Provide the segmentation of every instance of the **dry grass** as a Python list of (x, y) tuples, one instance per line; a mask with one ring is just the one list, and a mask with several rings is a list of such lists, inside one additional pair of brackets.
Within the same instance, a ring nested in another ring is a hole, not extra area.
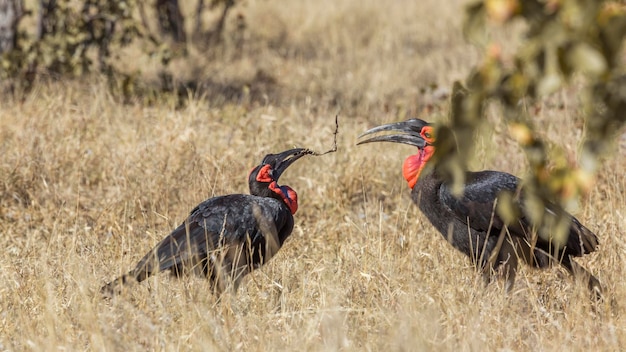
[[(616, 147), (616, 153), (604, 163), (596, 187), (574, 213), (601, 237), (600, 251), (580, 261), (606, 285), (607, 301), (592, 305), (585, 289), (559, 268), (542, 272), (522, 269), (512, 293), (504, 294), (501, 281), (485, 288), (466, 258), (451, 248), (411, 203), (400, 170), (402, 159), (412, 151), (409, 147), (386, 145), (355, 147), (356, 135), (375, 124), (400, 119), (411, 113), (433, 121), (445, 112), (445, 105), (419, 90), (433, 83), (446, 85), (464, 75), (476, 56), (459, 35), (460, 2), (407, 2), (351, 1), (339, 3), (327, 0), (319, 2), (250, 2), (242, 9), (250, 24), (250, 45), (237, 60), (207, 62), (205, 73), (221, 72), (217, 80), (237, 79), (236, 74), (263, 69), (277, 78), (282, 96), (274, 102), (251, 101), (238, 104), (193, 99), (180, 111), (167, 101), (148, 107), (137, 104), (121, 105), (109, 96), (103, 83), (59, 82), (40, 86), (22, 101), (5, 99), (0, 107), (0, 285), (0, 350), (455, 350), (618, 350), (626, 345), (625, 278), (626, 146)], [(164, 274), (133, 287), (126, 294), (107, 302), (97, 292), (102, 284), (130, 268), (149, 249), (181, 221), (195, 204), (214, 195), (247, 192), (246, 174), (265, 154), (299, 146), (323, 150), (331, 146), (334, 114), (342, 107), (338, 153), (300, 160), (281, 179), (299, 192), (300, 206), (293, 235), (271, 263), (247, 277), (238, 292), (217, 304), (204, 279), (192, 277), (177, 281)], [(536, 113), (546, 137), (559, 143), (575, 159), (582, 129), (575, 90), (556, 95)], [(524, 157), (507, 135), (499, 119), (493, 113), (488, 117), (493, 123), (478, 140), (473, 166), (524, 174)]]

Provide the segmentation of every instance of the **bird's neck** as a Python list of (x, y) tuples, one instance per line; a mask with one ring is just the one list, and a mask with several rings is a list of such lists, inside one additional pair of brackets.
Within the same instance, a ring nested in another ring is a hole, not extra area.
[(291, 214), (295, 214), (298, 208), (297, 193), (290, 187), (285, 185), (283, 186), (278, 185), (276, 181), (272, 181), (268, 187), (271, 192), (277, 196), (274, 198), (277, 198), (283, 201), (290, 210)]
[(419, 149), (417, 154), (409, 156), (405, 160), (403, 167), (403, 175), (408, 184), (411, 189), (413, 189), (419, 178), (424, 168), (433, 155), (435, 150), (433, 146), (428, 145), (423, 148)]

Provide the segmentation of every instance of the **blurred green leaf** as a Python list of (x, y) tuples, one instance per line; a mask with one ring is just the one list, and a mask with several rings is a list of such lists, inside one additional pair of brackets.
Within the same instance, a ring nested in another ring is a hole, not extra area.
[(463, 23), (463, 32), (467, 40), (472, 43), (479, 46), (485, 46), (488, 41), (486, 26), (486, 15), (484, 3), (482, 1), (478, 1), (467, 6), (465, 13), (466, 18)]
[[(537, 234), (553, 242), (557, 248), (565, 244), (566, 230), (569, 221), (563, 206), (571, 206), (579, 196), (589, 191), (593, 184), (593, 176), (599, 165), (599, 160), (615, 133), (626, 124), (626, 79), (623, 60), (623, 44), (626, 33), (626, 7), (618, 2), (586, 0), (543, 1), (537, 0), (520, 1), (496, 0), (483, 0), (467, 6), (464, 32), (469, 41), (487, 49), (483, 59), (467, 77), (467, 89), (455, 89), (458, 94), (452, 93), (451, 122), (447, 128), (457, 150), (450, 147), (450, 142), (440, 142), (452, 156), (439, 155), (451, 175), (457, 175), (457, 168), (449, 163), (456, 162), (458, 167), (465, 168), (466, 162), (459, 150), (469, 150), (472, 140), (470, 136), (483, 119), (483, 108), (492, 101), (501, 103), (505, 117), (509, 122), (509, 132), (525, 151), (531, 171), (525, 182), (526, 188), (524, 200), (528, 215), (538, 230)], [(577, 74), (585, 74), (588, 87), (582, 97), (586, 118), (586, 139), (580, 160), (581, 170), (569, 164), (560, 148), (550, 150), (534, 129), (527, 107), (563, 87)], [(514, 64), (504, 64), (507, 60), (500, 57), (497, 43), (488, 43), (487, 22), (496, 27), (510, 23), (515, 18), (522, 18), (526, 24), (523, 42), (511, 59)], [(508, 223), (519, 214), (512, 206), (511, 195), (504, 195), (497, 209)], [(441, 133), (438, 140), (447, 134)], [(549, 205), (551, 212), (545, 212)]]
[(569, 64), (573, 70), (592, 75), (597, 76), (604, 74), (607, 69), (607, 63), (604, 57), (600, 52), (584, 42), (580, 42), (573, 47), (566, 55)]

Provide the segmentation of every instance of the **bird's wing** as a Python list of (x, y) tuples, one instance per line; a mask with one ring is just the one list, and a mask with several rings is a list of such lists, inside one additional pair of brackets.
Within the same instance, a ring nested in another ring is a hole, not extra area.
[(197, 261), (206, 257), (209, 248), (214, 248), (218, 246), (220, 231), (211, 231), (218, 226), (212, 226), (206, 222), (215, 223), (217, 218), (223, 221), (227, 221), (226, 212), (216, 208), (213, 212), (204, 212), (202, 208), (203, 203), (194, 209), (186, 220), (175, 229), (142, 258), (137, 265), (135, 271), (137, 277), (141, 280), (140, 276), (148, 276), (156, 272), (170, 269), (192, 261)]
[[(556, 228), (559, 218), (567, 221), (565, 226), (569, 226), (566, 239), (564, 243), (564, 254), (578, 257), (596, 250), (599, 244), (597, 236), (590, 230), (580, 223), (580, 221), (570, 214), (561, 209), (555, 203), (545, 203), (544, 223), (549, 225), (546, 228), (551, 229)], [(550, 253), (555, 253), (554, 246), (548, 239), (551, 237), (553, 231), (547, 230), (540, 230), (536, 246)], [(527, 229), (531, 229), (531, 224), (526, 215), (519, 220)], [(521, 202), (522, 211), (526, 214), (528, 214), (525, 203)]]
[[(246, 255), (252, 256), (262, 247), (264, 252), (255, 255), (260, 256), (265, 255), (266, 233), (279, 232), (284, 226), (283, 217), (278, 216), (272, 199), (256, 197), (247, 195), (230, 195), (212, 198), (198, 205), (184, 222), (174, 230), (150, 251), (137, 265), (135, 271), (137, 276), (144, 274), (148, 276), (155, 272), (167, 270), (189, 262), (194, 263), (209, 256), (216, 250), (225, 251), (227, 255), (237, 257), (228, 259), (234, 262), (247, 261)], [(251, 253), (242, 253), (244, 250)]]
[(442, 205), (452, 214), (461, 221), (478, 231), (490, 231), (494, 229), (501, 229), (505, 224), (495, 211), (495, 200), (502, 191), (516, 192), (519, 180), (514, 176), (506, 173), (490, 171), (468, 173), (463, 195), (459, 197), (454, 196), (449, 186), (443, 184), (439, 190), (439, 199)]
[[(551, 233), (542, 233), (535, 239), (531, 238), (536, 232), (528, 216), (528, 209), (518, 189), (520, 182), (519, 178), (507, 173), (494, 171), (468, 172), (464, 194), (460, 197), (455, 197), (452, 193), (450, 187), (444, 184), (439, 191), (439, 198), (441, 202), (455, 217), (475, 230), (489, 232), (497, 234), (504, 227), (505, 223), (496, 210), (496, 199), (504, 190), (512, 193), (517, 206), (522, 210), (517, 222), (508, 226), (509, 233), (514, 236), (521, 237), (529, 241), (536, 242), (536, 246), (550, 253), (554, 253), (554, 244), (549, 240)], [(599, 243), (595, 234), (585, 227), (575, 218), (566, 212), (564, 215), (570, 219), (570, 227), (568, 237), (565, 246), (565, 254), (577, 256), (594, 251)], [(544, 216), (556, 217), (558, 207), (551, 203), (547, 203)]]

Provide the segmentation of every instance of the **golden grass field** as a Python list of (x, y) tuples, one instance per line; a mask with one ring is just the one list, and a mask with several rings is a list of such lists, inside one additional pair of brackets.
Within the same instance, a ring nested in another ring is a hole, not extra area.
[[(603, 163), (593, 190), (572, 212), (601, 239), (600, 250), (578, 261), (592, 271), (605, 286), (606, 300), (594, 304), (585, 289), (560, 268), (538, 271), (522, 268), (511, 293), (505, 293), (502, 279), (485, 287), (468, 259), (448, 245), (411, 202), (401, 173), (402, 159), (414, 151), (408, 146), (387, 144), (355, 146), (358, 134), (373, 126), (414, 116), (433, 121), (445, 120), (447, 103), (430, 89), (434, 85), (449, 89), (453, 80), (465, 77), (480, 55), (462, 39), (460, 28), (464, 1), (322, 1), (312, 2), (248, 1), (232, 12), (244, 14), (248, 25), (243, 48), (236, 49), (227, 39), (222, 51), (209, 61), (192, 49), (190, 61), (173, 63), (181, 80), (194, 76), (239, 89), (239, 99), (220, 98), (220, 92), (192, 97), (181, 109), (169, 98), (149, 106), (138, 103), (122, 104), (109, 93), (103, 80), (96, 78), (79, 82), (56, 81), (41, 84), (23, 97), (2, 97), (0, 117), (0, 351), (154, 350), (231, 351), (299, 350), (314, 351), (480, 351), (484, 350), (555, 351), (616, 351), (626, 349), (626, 178), (626, 138), (619, 139)], [(102, 285), (127, 270), (186, 217), (191, 208), (208, 197), (231, 193), (247, 193), (247, 172), (267, 154), (298, 146), (323, 151), (331, 147), (335, 116), (339, 112), (338, 152), (297, 161), (280, 179), (298, 192), (300, 205), (292, 237), (268, 264), (247, 277), (237, 292), (217, 302), (203, 277), (176, 279), (164, 274), (128, 287), (125, 293), (107, 301), (97, 292)], [(570, 160), (576, 160), (583, 134), (578, 86), (557, 93), (537, 106), (534, 116), (543, 136), (563, 147)], [(501, 170), (524, 176), (526, 161), (495, 109), (488, 110), (488, 124), (477, 139), (472, 168)], [(131, 63), (150, 69), (149, 59), (136, 58)], [(258, 71), (273, 77), (260, 83)], [(513, 31), (506, 44), (516, 44)]]

